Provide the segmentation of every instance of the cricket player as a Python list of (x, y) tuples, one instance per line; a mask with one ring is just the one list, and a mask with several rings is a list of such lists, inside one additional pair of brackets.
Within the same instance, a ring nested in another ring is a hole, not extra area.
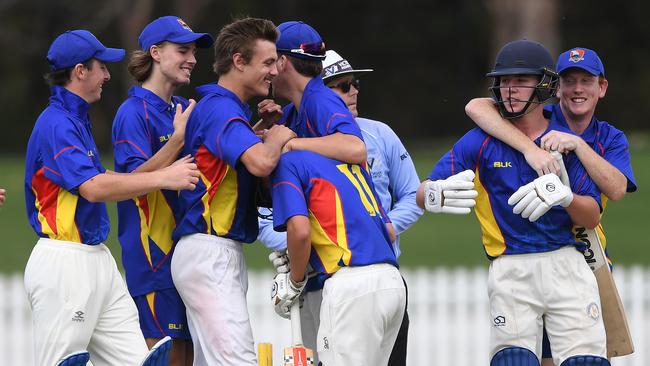
[[(569, 154), (565, 159), (572, 187), (565, 187), (555, 174), (538, 175), (521, 153), (476, 127), (462, 137), (438, 163), (418, 191), (418, 204), (432, 212), (444, 212), (447, 205), (464, 213), (469, 212), (467, 198), (458, 193), (476, 186), (476, 213), (482, 229), (485, 252), (491, 261), (488, 282), (492, 326), (491, 337), (491, 366), (497, 366), (518, 363), (539, 364), (542, 348), (542, 321), (546, 326), (553, 350), (554, 361), (559, 365), (607, 365), (604, 328), (600, 310), (600, 301), (596, 281), (582, 255), (584, 244), (575, 240), (571, 230), (574, 223), (589, 228), (597, 227), (600, 210), (600, 193), (589, 177), (575, 154)], [(553, 70), (553, 61), (548, 51), (539, 43), (523, 40), (506, 44), (497, 55), (494, 70), (486, 76), (494, 78), (493, 92), (500, 113), (528, 138), (538, 143), (551, 130), (570, 131), (554, 122), (544, 118), (542, 105), (554, 96), (558, 76)]]
[[(270, 20), (245, 18), (224, 26), (219, 33), (214, 46), (215, 54), (214, 70), (218, 78), (217, 83), (204, 85), (197, 89), (201, 97), (187, 123), (183, 155), (191, 154), (195, 159), (202, 176), (194, 192), (181, 191), (179, 198), (179, 220), (173, 234), (174, 241), (178, 241), (172, 258), (171, 269), (173, 281), (186, 306), (189, 327), (194, 347), (194, 366), (237, 365), (257, 365), (246, 299), (247, 285), (247, 272), (242, 249), (243, 243), (252, 243), (258, 235), (257, 213), (254, 196), (257, 177), (267, 177), (277, 165), (283, 145), (296, 135), (285, 126), (275, 125), (256, 136), (250, 124), (251, 112), (247, 102), (250, 98), (268, 95), (272, 80), (277, 76), (276, 27)], [(273, 118), (279, 108), (262, 115), (262, 119)]]
[[(400, 255), (399, 235), (417, 221), (423, 211), (415, 203), (415, 193), (419, 184), (418, 176), (410, 156), (398, 137), (389, 126), (381, 122), (358, 117), (359, 76), (372, 71), (372, 69), (354, 69), (350, 63), (333, 50), (328, 50), (323, 64), (322, 79), (345, 102), (360, 128), (368, 153), (367, 165), (380, 202), (388, 210), (387, 214), (397, 235), (394, 245), (396, 256)], [(322, 284), (314, 281), (316, 283), (308, 284), (302, 296), (301, 321), (303, 339), (307, 348), (316, 349), (316, 337), (319, 324), (320, 308), (322, 296)], [(286, 250), (286, 234), (274, 231), (271, 219), (260, 219), (260, 234), (257, 238), (268, 247), (276, 251), (272, 256), (272, 263), (283, 270), (288, 270), (286, 261), (281, 260), (281, 251)], [(388, 365), (406, 365), (406, 346), (409, 320), (406, 312)], [(317, 353), (315, 353), (315, 363), (318, 363)]]
[(0, 188), (0, 207), (2, 207), (5, 201), (6, 197), (6, 190), (2, 188)]
[(271, 178), (273, 201), (273, 221), (276, 230), (287, 231), (287, 243), (290, 271), (286, 273), (279, 273), (275, 276), (273, 297), (276, 313), (286, 317), (293, 302), (297, 301), (307, 282), (307, 263), (316, 271), (320, 281), (324, 282), (317, 345), (318, 356), (324, 365), (386, 365), (402, 322), (406, 301), (405, 286), (399, 273), (391, 239), (385, 224), (388, 220), (380, 204), (367, 171), (360, 165), (343, 163), (309, 151), (292, 151), (283, 154)]
[(109, 219), (104, 202), (129, 199), (162, 189), (178, 190), (193, 189), (198, 181), (197, 166), (185, 158), (170, 167), (150, 172), (125, 174), (108, 171), (103, 167), (92, 135), (88, 111), (91, 104), (100, 100), (103, 86), (111, 78), (105, 63), (122, 61), (125, 50), (106, 47), (88, 30), (72, 30), (59, 35), (50, 46), (47, 57), (51, 72), (45, 76), (52, 87), (49, 104), (37, 119), (27, 146), (25, 182), (26, 205), (29, 222), (40, 238), (33, 249), (25, 270), (25, 285), (33, 316), (36, 365), (53, 365), (64, 356), (78, 351), (89, 350), (91, 362), (96, 366), (122, 365), (141, 366), (148, 349), (138, 323), (138, 313), (108, 248), (103, 243), (108, 235)]
[[(142, 85), (134, 86), (129, 90), (129, 96), (119, 109), (113, 123), (113, 136), (115, 171), (124, 173), (149, 171), (169, 166), (178, 158), (184, 144), (185, 124), (196, 102), (172, 94), (178, 87), (190, 83), (190, 75), (196, 64), (195, 52), (197, 48), (210, 48), (214, 40), (208, 33), (195, 33), (181, 18), (174, 16), (165, 16), (156, 19), (145, 27), (139, 38), (140, 50), (135, 50), (129, 62), (129, 73)], [(119, 232), (118, 237), (122, 247), (122, 255), (128, 288), (138, 308), (141, 329), (150, 347), (166, 336), (172, 336), (174, 342), (170, 357), (170, 366), (191, 365), (193, 360), (191, 339), (187, 324), (184, 305), (172, 281), (170, 267), (174, 246), (172, 233), (178, 218), (178, 191), (159, 190), (130, 200), (118, 202)]]
[(278, 25), (279, 37), (276, 44), (278, 53), (278, 75), (273, 82), (273, 91), (274, 97), (291, 101), (274, 122), (285, 125), (293, 130), (298, 137), (290, 141), (284, 149), (289, 150), (308, 150), (345, 162), (363, 164), (366, 160), (367, 152), (360, 129), (346, 105), (331, 89), (324, 85), (321, 75), (326, 49), (322, 38), (314, 28), (301, 21), (290, 21)]
[[(559, 75), (559, 104), (546, 106), (545, 115), (574, 133), (552, 131), (542, 138), (540, 148), (500, 116), (489, 99), (477, 99), (470, 101), (466, 109), (468, 113), (482, 129), (523, 153), (531, 154), (532, 164), (544, 165), (544, 150), (557, 150), (563, 152), (574, 151), (589, 175), (602, 193), (601, 199), (604, 211), (608, 198), (617, 201), (623, 198), (626, 192), (634, 192), (637, 188), (630, 161), (629, 146), (625, 134), (608, 123), (597, 119), (594, 114), (598, 101), (605, 96), (608, 85), (603, 64), (596, 52), (586, 48), (576, 47), (564, 52), (559, 56), (556, 64)], [(545, 335), (542, 365), (552, 365), (551, 350)], [(596, 229), (601, 242), (606, 250), (606, 239), (600, 222)], [(519, 143), (525, 147), (518, 149)]]

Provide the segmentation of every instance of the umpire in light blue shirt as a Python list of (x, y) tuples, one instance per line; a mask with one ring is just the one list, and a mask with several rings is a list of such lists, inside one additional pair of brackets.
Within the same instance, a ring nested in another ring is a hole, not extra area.
[[(323, 65), (322, 79), (345, 103), (360, 127), (367, 150), (367, 162), (375, 188), (382, 205), (387, 211), (397, 236), (394, 243), (396, 256), (400, 255), (399, 235), (416, 222), (423, 212), (416, 204), (415, 195), (420, 182), (412, 160), (399, 138), (389, 126), (381, 122), (358, 117), (357, 101), (360, 85), (358, 77), (374, 70), (370, 69), (354, 69), (348, 61), (332, 50), (328, 50)], [(316, 351), (316, 339), (319, 323), (319, 316), (321, 299), (322, 279), (311, 277), (304, 296), (301, 317), (303, 337), (306, 346)], [(269, 257), (278, 271), (289, 271), (284, 252), (286, 248), (286, 234), (273, 231), (272, 212), (265, 208), (260, 208), (260, 230), (258, 238), (263, 244), (274, 251)], [(406, 312), (389, 361), (389, 366), (406, 365), (406, 351), (409, 320)]]

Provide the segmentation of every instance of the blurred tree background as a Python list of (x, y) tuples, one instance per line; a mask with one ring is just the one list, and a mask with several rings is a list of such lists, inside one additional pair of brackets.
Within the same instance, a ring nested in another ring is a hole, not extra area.
[[(49, 92), (41, 76), (48, 71), (45, 56), (50, 43), (59, 34), (68, 29), (83, 28), (91, 30), (106, 46), (126, 48), (129, 52), (137, 48), (137, 38), (144, 25), (159, 16), (173, 14), (181, 16), (194, 30), (216, 34), (221, 27), (236, 17), (245, 15), (268, 18), (278, 24), (284, 21), (300, 19), (312, 25), (321, 33), (328, 47), (338, 51), (356, 67), (372, 67), (376, 72), (364, 77), (360, 114), (389, 122), (406, 142), (445, 136), (457, 136), (472, 126), (463, 113), (463, 107), (470, 98), (487, 94), (488, 80), (483, 76), (491, 68), (494, 55), (504, 42), (523, 37), (540, 41), (549, 48), (554, 56), (573, 45), (596, 49), (604, 61), (610, 86), (605, 102), (600, 105), (597, 115), (627, 132), (648, 128), (646, 118), (650, 111), (649, 96), (650, 69), (646, 65), (650, 51), (646, 43), (650, 35), (649, 2), (639, 2), (531, 0), (482, 0), (426, 1), (407, 0), (383, 2), (365, 0), (338, 2), (283, 0), (276, 1), (144, 0), (85, 1), (79, 0), (0, 0), (0, 48), (6, 53), (0, 59), (0, 109), (2, 113), (3, 141), (0, 152), (22, 155), (34, 121), (47, 102)], [(103, 99), (91, 109), (96, 140), (103, 151), (110, 151), (110, 125), (115, 112), (132, 84), (124, 63), (111, 65), (112, 79), (104, 88)], [(212, 55), (211, 50), (202, 50), (197, 53), (198, 63), (192, 76), (192, 85), (196, 86), (216, 80), (211, 71)], [(179, 94), (196, 96), (192, 87), (185, 87)]]

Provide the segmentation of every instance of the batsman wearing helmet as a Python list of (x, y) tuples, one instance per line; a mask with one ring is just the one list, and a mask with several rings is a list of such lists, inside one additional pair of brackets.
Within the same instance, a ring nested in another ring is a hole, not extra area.
[[(556, 65), (560, 77), (558, 95), (560, 100), (559, 104), (545, 106), (545, 116), (570, 129), (575, 134), (558, 131), (552, 131), (541, 140), (541, 148), (536, 145), (506, 120), (502, 119), (494, 105), (492, 100), (485, 98), (478, 98), (469, 102), (466, 108), (467, 114), (485, 131), (516, 149), (526, 156), (529, 164), (550, 171), (554, 169), (552, 165), (555, 161), (544, 149), (556, 149), (562, 152), (574, 151), (595, 183), (603, 194), (602, 198), (603, 212), (608, 200), (618, 201), (628, 192), (634, 192), (637, 188), (630, 160), (629, 146), (625, 134), (607, 122), (598, 120), (594, 115), (598, 101), (605, 96), (608, 86), (603, 63), (596, 52), (586, 48), (576, 47), (563, 52), (558, 58)], [(550, 364), (551, 352), (546, 336), (543, 345), (544, 363)], [(606, 240), (601, 223), (596, 228), (602, 246), (606, 249)]]
[[(421, 184), (418, 193), (418, 204), (432, 212), (468, 213), (473, 204), (482, 230), (482, 240), (486, 254), (491, 261), (488, 280), (491, 320), (490, 356), (492, 366), (515, 364), (538, 365), (541, 356), (542, 325), (545, 321), (556, 361), (557, 365), (607, 365), (604, 328), (600, 310), (600, 300), (596, 281), (581, 253), (585, 245), (575, 240), (572, 231), (573, 223), (593, 229), (599, 222), (600, 193), (574, 154), (569, 154), (565, 159), (571, 187), (564, 185), (555, 174), (538, 175), (521, 153), (476, 127), (462, 137), (436, 165), (426, 181)], [(566, 128), (544, 118), (542, 105), (555, 97), (558, 76), (553, 69), (553, 59), (543, 45), (528, 39), (507, 43), (497, 54), (494, 70), (486, 75), (495, 79), (491, 89), (501, 115), (529, 139), (537, 142), (552, 130), (568, 132)]]

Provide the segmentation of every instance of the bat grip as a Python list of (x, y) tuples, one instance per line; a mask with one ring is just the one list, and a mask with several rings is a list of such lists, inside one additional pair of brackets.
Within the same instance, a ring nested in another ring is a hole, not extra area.
[(570, 182), (569, 178), (563, 159), (562, 154), (557, 151), (554, 150), (550, 152), (553, 157), (555, 158), (558, 163), (560, 167), (560, 178), (563, 184), (569, 187), (570, 189)]
[(299, 302), (301, 300), (297, 299), (292, 305), (290, 311), (291, 326), (292, 336), (292, 342), (294, 346), (298, 345), (302, 346), (303, 344), (301, 329), (300, 312), (300, 307)]

